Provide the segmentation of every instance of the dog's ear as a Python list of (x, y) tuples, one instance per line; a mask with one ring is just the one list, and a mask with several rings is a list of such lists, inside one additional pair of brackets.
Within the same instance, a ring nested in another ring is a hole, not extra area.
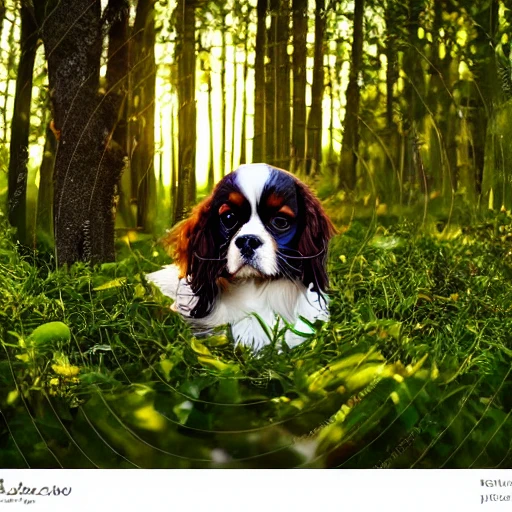
[(298, 197), (300, 205), (299, 210), (304, 228), (299, 239), (298, 248), (300, 254), (305, 257), (302, 261), (302, 282), (307, 288), (313, 282), (313, 290), (317, 292), (325, 292), (328, 287), (328, 277), (326, 268), (328, 245), (329, 240), (336, 234), (336, 229), (325, 213), (320, 202), (313, 194), (310, 189), (297, 180)]
[(195, 318), (201, 318), (207, 315), (211, 310), (218, 292), (218, 280), (221, 276), (225, 265), (225, 261), (218, 252), (218, 246), (213, 235), (219, 226), (214, 226), (212, 208), (212, 198), (210, 197), (197, 204), (189, 217), (175, 226), (164, 240), (164, 245), (178, 267), (180, 272), (180, 278), (186, 278), (191, 288), (198, 300), (190, 315)]

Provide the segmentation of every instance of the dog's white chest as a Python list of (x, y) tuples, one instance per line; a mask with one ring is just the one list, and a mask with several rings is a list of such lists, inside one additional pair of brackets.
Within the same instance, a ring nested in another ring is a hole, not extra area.
[(231, 326), (233, 337), (239, 343), (259, 349), (270, 343), (272, 334), (275, 329), (279, 330), (285, 327), (285, 322), (293, 326), (294, 330), (305, 334), (304, 337), (287, 329), (285, 336), (286, 343), (291, 347), (302, 343), (312, 331), (308, 324), (300, 319), (300, 316), (312, 323), (318, 320), (327, 321), (328, 315), (325, 300), (320, 301), (317, 293), (305, 288), (301, 282), (284, 279), (265, 281), (245, 280), (230, 284), (227, 289), (221, 291), (210, 314), (203, 318), (190, 318), (190, 312), (197, 301), (186, 280), (178, 278), (178, 269), (172, 264), (159, 271), (148, 275), (147, 278), (158, 286), (164, 294), (175, 300), (174, 308), (196, 327), (207, 328), (228, 324)]

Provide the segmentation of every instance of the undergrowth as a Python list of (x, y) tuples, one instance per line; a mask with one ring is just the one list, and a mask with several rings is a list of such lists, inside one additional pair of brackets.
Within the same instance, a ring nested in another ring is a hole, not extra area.
[(2, 223), (0, 244), (0, 467), (86, 468), (267, 467), (424, 468), (510, 467), (512, 463), (512, 381), (511, 377), (512, 285), (511, 219), (505, 212), (483, 224), (467, 228), (402, 223), (388, 228), (372, 224), (353, 223), (331, 245), (329, 271), (331, 278), (331, 320), (299, 347), (277, 351), (279, 339), (255, 356), (249, 349), (234, 346), (225, 329), (200, 338), (170, 309), (171, 302), (147, 283), (143, 276), (169, 261), (158, 245), (147, 239), (118, 241), (118, 261), (93, 268), (79, 263), (68, 269), (56, 269), (52, 255), (35, 253), (14, 244), (11, 231)]

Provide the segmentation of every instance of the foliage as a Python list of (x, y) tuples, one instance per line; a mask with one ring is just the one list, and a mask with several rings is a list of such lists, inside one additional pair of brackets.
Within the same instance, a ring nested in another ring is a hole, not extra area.
[(0, 354), (0, 463), (1, 467), (165, 468), (188, 467), (424, 467), (509, 467), (512, 462), (510, 306), (512, 302), (512, 257), (509, 246), (512, 233), (512, 218), (505, 212), (471, 228), (424, 226), (404, 222), (390, 229), (374, 223), (353, 223), (333, 243), (329, 264), (332, 279), (331, 322), (317, 326), (316, 334), (301, 346), (279, 352), (273, 344), (258, 354), (233, 346), (225, 330), (196, 336), (169, 308), (169, 301), (146, 283), (143, 275), (167, 260), (157, 245), (129, 235), (118, 241), (119, 261), (94, 267), (76, 264), (67, 270), (56, 268), (51, 254), (29, 252), (13, 242), (12, 232), (3, 225), (0, 240), (0, 323), (2, 346)]

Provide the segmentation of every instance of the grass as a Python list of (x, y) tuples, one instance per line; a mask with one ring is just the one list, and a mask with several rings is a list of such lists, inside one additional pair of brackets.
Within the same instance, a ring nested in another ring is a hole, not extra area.
[(119, 240), (118, 262), (94, 268), (79, 263), (67, 271), (55, 268), (52, 255), (29, 252), (13, 243), (12, 233), (2, 224), (0, 246), (0, 467), (134, 468), (249, 467), (433, 468), (510, 467), (512, 463), (512, 377), (512, 314), (512, 218), (504, 212), (481, 224), (466, 228), (402, 223), (393, 227), (355, 222), (333, 241), (330, 254), (331, 320), (299, 347), (279, 353), (273, 344), (256, 356), (249, 350), (234, 346), (224, 329), (205, 338), (196, 338), (178, 316), (169, 310), (170, 302), (144, 280), (144, 275), (168, 261), (161, 249), (149, 240)]

